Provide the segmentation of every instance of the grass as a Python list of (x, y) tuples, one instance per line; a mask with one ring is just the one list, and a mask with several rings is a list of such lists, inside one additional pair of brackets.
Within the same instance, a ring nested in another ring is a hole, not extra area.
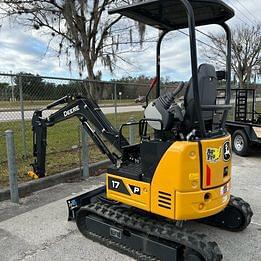
[[(46, 164), (46, 174), (51, 175), (55, 173), (77, 167), (81, 165), (81, 154), (80, 143), (81, 129), (78, 119), (71, 119), (60, 123), (59, 123), (52, 127), (48, 128), (48, 140)], [(17, 159), (18, 173), (18, 181), (21, 182), (28, 180), (27, 172), (32, 169), (30, 165), (33, 161), (32, 152), (32, 137), (31, 124), (30, 120), (25, 122), (26, 132), (26, 142), (27, 150), (31, 153), (27, 157), (23, 157), (23, 146), (21, 136), (21, 122), (9, 122), (0, 124), (0, 133), (3, 133), (7, 129), (12, 129), (15, 134), (15, 142)], [(5, 140), (2, 135), (0, 138), (0, 186), (4, 186), (8, 185), (8, 176), (6, 156)], [(89, 158), (90, 162), (96, 162), (106, 158), (89, 139)], [(117, 116), (117, 121), (118, 125), (125, 123), (129, 120), (130, 116), (134, 116), (137, 121), (143, 116), (143, 112), (129, 112), (127, 113), (119, 113)], [(115, 115), (112, 114), (105, 115), (113, 125), (115, 121)], [(126, 130), (124, 133), (127, 134)]]

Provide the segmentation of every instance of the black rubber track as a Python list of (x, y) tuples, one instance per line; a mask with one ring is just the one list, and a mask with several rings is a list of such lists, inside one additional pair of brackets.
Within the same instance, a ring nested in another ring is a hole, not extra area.
[(242, 198), (231, 195), (229, 203), (225, 209), (221, 212), (217, 214), (210, 217), (199, 220), (200, 222), (226, 230), (234, 232), (238, 232), (243, 230), (250, 224), (252, 216), (253, 216), (253, 212), (249, 204), (242, 199)]
[(85, 220), (87, 215), (94, 215), (102, 219), (120, 227), (126, 227), (130, 230), (138, 231), (144, 233), (144, 237), (148, 234), (158, 239), (159, 241), (163, 239), (170, 243), (173, 242), (180, 244), (186, 249), (190, 249), (194, 251), (203, 258), (201, 260), (212, 261), (217, 261), (222, 260), (222, 254), (216, 242), (208, 241), (207, 236), (199, 233), (195, 231), (186, 229), (185, 227), (181, 228), (176, 227), (175, 223), (162, 218), (145, 215), (134, 210), (134, 209), (121, 206), (112, 205), (101, 202), (92, 203), (80, 209), (78, 213), (76, 221), (79, 229), (82, 234), (87, 237), (90, 237), (110, 247), (134, 257), (139, 260), (158, 260), (153, 257), (145, 255), (134, 249), (130, 249), (123, 245), (114, 242), (110, 239), (89, 232)]

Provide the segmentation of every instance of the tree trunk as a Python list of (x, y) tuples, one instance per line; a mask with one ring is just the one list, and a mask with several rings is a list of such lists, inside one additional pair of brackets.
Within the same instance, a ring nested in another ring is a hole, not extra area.
[(96, 97), (97, 95), (96, 88), (95, 77), (93, 70), (93, 66), (87, 64), (87, 72), (89, 83), (89, 89), (88, 91), (91, 97), (92, 97), (96, 102), (98, 97)]
[(239, 88), (243, 89), (244, 87), (245, 89), (245, 83), (243, 79), (243, 75), (239, 70), (238, 74), (239, 84)]
[(245, 87), (245, 83), (242, 78), (239, 78), (239, 88), (244, 89)]

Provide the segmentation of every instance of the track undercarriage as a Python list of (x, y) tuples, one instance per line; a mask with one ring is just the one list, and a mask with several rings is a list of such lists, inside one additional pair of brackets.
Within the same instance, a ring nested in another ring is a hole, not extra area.
[[(97, 189), (74, 198), (67, 201), (69, 212), (69, 220), (75, 219), (80, 232), (85, 236), (121, 252), (140, 260), (205, 260), (209, 261), (222, 260), (222, 255), (217, 243), (208, 239), (206, 235), (189, 229), (184, 226), (180, 226), (180, 222), (174, 222), (168, 219), (145, 212), (132, 207), (127, 206), (118, 202), (106, 199), (105, 194), (105, 187), (101, 187)], [(230, 231), (240, 231), (246, 228), (250, 222), (253, 213), (249, 205), (242, 199), (237, 197), (231, 196), (230, 202), (224, 211), (218, 214), (198, 221)]]

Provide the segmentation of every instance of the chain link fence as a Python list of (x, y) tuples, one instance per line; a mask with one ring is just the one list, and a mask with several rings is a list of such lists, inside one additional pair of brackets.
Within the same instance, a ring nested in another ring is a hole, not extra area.
[[(148, 90), (149, 84), (135, 84), (119, 82), (90, 81), (74, 79), (36, 76), (29, 74), (8, 74), (0, 73), (0, 184), (8, 185), (7, 161), (5, 145), (5, 140), (2, 135), (8, 128), (14, 131), (15, 144), (16, 150), (19, 181), (25, 181), (30, 178), (26, 174), (31, 169), (30, 165), (33, 161), (32, 152), (32, 140), (31, 119), (35, 110), (44, 107), (51, 102), (69, 94), (75, 94), (89, 97), (92, 85), (97, 91), (95, 97), (105, 114), (107, 114), (110, 121), (115, 127), (119, 127), (122, 123), (126, 123), (132, 115), (137, 121), (143, 116), (142, 109), (140, 105), (135, 104), (135, 99), (145, 95)], [(48, 128), (46, 171), (48, 175), (81, 166), (81, 127), (78, 119), (72, 118)], [(89, 138), (89, 162), (96, 162), (106, 158), (98, 150)], [(261, 111), (261, 87), (257, 87), (257, 110)], [(166, 84), (162, 89), (162, 93), (166, 92), (173, 89), (173, 84)], [(46, 117), (55, 111), (55, 108), (50, 110), (46, 110), (43, 116)], [(150, 96), (155, 97), (155, 90), (154, 88)], [(234, 100), (234, 95), (232, 91), (232, 104)], [(128, 136), (128, 129), (123, 133)], [(56, 109), (62, 108), (60, 104)], [(139, 132), (135, 131), (136, 136)]]
[[(92, 85), (97, 90), (96, 99), (105, 114), (108, 114), (109, 120), (117, 127), (129, 120), (131, 110), (136, 114), (141, 115), (141, 106), (134, 103), (135, 99), (140, 95), (144, 95), (148, 88), (147, 84), (140, 85), (134, 84), (97, 81), (93, 82), (75, 79), (36, 76), (29, 74), (8, 74), (0, 73), (0, 134), (9, 129), (14, 131), (19, 181), (24, 181), (28, 179), (27, 172), (31, 169), (30, 165), (33, 161), (32, 152), (32, 132), (31, 121), (34, 111), (44, 107), (55, 100), (70, 94), (85, 96), (89, 97)], [(54, 125), (48, 129), (46, 171), (48, 175), (81, 166), (81, 129), (79, 119), (73, 118)], [(6, 152), (4, 139), (0, 138), (0, 184), (7, 185), (8, 181)], [(89, 138), (89, 154), (90, 162), (94, 162), (104, 159), (104, 158)], [(46, 117), (64, 105), (59, 105), (55, 108), (44, 112), (43, 117)], [(119, 112), (127, 112), (122, 114)]]

